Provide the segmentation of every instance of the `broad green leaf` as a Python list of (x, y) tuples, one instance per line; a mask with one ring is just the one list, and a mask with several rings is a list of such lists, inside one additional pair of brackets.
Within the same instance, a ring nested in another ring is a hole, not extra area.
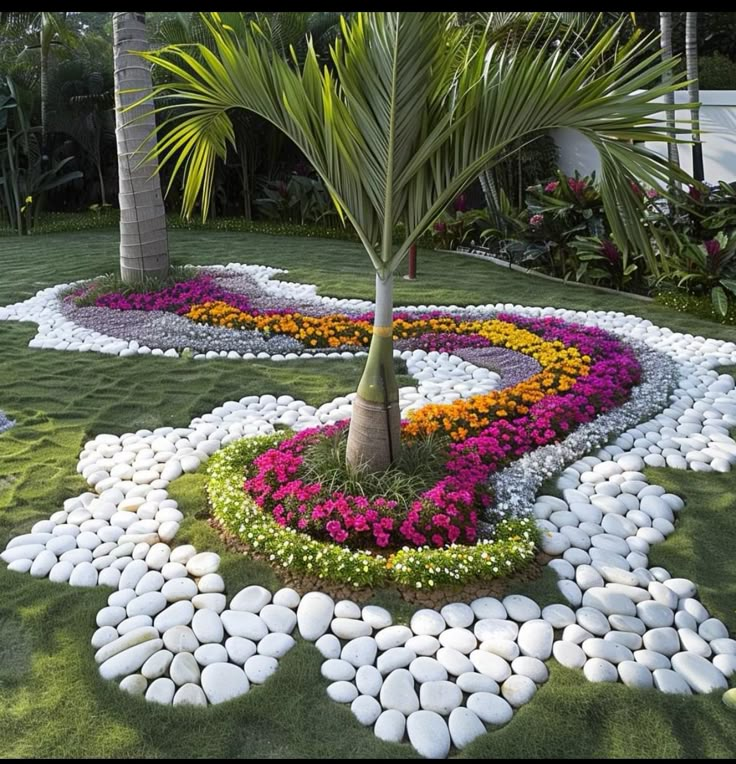
[(711, 300), (718, 313), (722, 316), (726, 316), (728, 309), (728, 300), (725, 291), (720, 287), (716, 286), (711, 291)]

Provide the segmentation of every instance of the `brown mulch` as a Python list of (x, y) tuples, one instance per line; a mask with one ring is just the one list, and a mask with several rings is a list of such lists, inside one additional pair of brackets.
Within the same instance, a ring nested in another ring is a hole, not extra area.
[[(380, 588), (384, 591), (396, 591), (407, 603), (434, 608), (438, 608), (450, 603), (460, 601), (467, 601), (484, 596), (502, 597), (516, 585), (534, 580), (540, 577), (545, 566), (552, 557), (538, 550), (536, 557), (521, 571), (510, 576), (484, 581), (473, 582), (460, 586), (452, 586), (440, 587), (430, 591), (419, 590), (396, 584)], [(298, 574), (283, 568), (276, 568), (275, 571), (284, 584), (294, 589), (301, 595), (314, 590), (326, 592), (336, 600), (349, 599), (358, 603), (365, 603), (373, 598), (375, 588), (368, 586), (358, 588), (344, 584), (340, 584), (304, 574)], [(210, 517), (207, 522), (218, 534), (228, 550), (243, 554), (271, 565), (266, 555), (252, 551), (245, 543), (228, 532), (217, 518)]]

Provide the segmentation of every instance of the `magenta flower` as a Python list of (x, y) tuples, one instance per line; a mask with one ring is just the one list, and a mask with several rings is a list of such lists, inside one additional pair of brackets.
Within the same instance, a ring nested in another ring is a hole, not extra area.
[[(531, 450), (557, 441), (599, 414), (621, 405), (628, 398), (631, 388), (640, 382), (641, 370), (633, 352), (616, 338), (601, 329), (570, 324), (554, 317), (534, 318), (498, 314), (499, 320), (511, 322), (548, 340), (574, 347), (592, 359), (588, 375), (579, 377), (569, 390), (550, 395), (530, 407), (527, 415), (495, 420), (486, 428), (463, 441), (449, 445), (447, 459), (434, 485), (413, 499), (403, 517), (397, 517), (397, 503), (381, 497), (371, 499), (326, 490), (321, 483), (306, 483), (302, 478), (303, 452), (306, 445), (319, 437), (332, 437), (347, 428), (347, 422), (301, 431), (256, 458), (243, 487), (264, 511), (271, 513), (276, 522), (336, 543), (381, 548), (429, 544), (439, 547), (454, 543), (472, 544), (476, 541), (479, 515), (493, 510), (493, 496), (489, 482), (490, 476)], [(452, 349), (451, 338), (460, 343), (461, 336), (449, 335), (447, 342)]]

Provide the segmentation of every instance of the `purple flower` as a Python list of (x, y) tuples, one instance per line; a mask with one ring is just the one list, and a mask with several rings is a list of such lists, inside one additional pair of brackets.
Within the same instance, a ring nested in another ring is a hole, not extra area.
[(606, 257), (610, 264), (617, 265), (621, 262), (622, 254), (612, 241), (605, 239), (601, 241), (600, 252)]

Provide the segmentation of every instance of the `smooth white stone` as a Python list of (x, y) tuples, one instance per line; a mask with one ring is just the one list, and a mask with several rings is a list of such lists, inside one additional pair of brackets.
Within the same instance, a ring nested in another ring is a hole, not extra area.
[(262, 684), (278, 669), (278, 662), (275, 658), (265, 655), (254, 655), (247, 660), (244, 665), (244, 670), (247, 677), (253, 684)]
[(200, 577), (210, 573), (215, 573), (219, 567), (220, 561), (219, 555), (211, 552), (205, 552), (192, 556), (186, 563), (186, 567), (189, 574), (196, 577)]
[(588, 681), (595, 682), (616, 682), (618, 678), (618, 673), (614, 665), (607, 661), (599, 658), (591, 658), (584, 664), (583, 671)]
[(699, 655), (689, 652), (678, 652), (670, 658), (673, 670), (683, 677), (692, 690), (698, 693), (708, 693), (718, 690), (728, 690), (728, 682), (722, 672), (711, 662)]
[(186, 652), (193, 653), (199, 646), (199, 642), (191, 628), (184, 625), (178, 625), (169, 629), (163, 633), (163, 642), (167, 649), (175, 653)]
[(382, 712), (375, 724), (374, 729), (375, 736), (384, 741), (389, 742), (399, 743), (403, 740), (406, 723), (406, 718), (403, 713), (394, 709), (390, 709)]
[(422, 609), (415, 612), (411, 619), (410, 626), (412, 632), (417, 635), (424, 635), (437, 636), (447, 628), (444, 618), (437, 611), (426, 609)]
[(261, 609), (271, 601), (271, 592), (261, 586), (253, 585), (243, 589), (234, 596), (230, 603), (230, 610), (254, 613), (259, 613)]
[(357, 668), (364, 665), (373, 664), (375, 660), (378, 648), (375, 640), (371, 637), (359, 637), (346, 643), (342, 649), (340, 656), (342, 659), (347, 661)]
[(230, 663), (216, 663), (206, 666), (201, 672), (201, 685), (210, 703), (217, 704), (240, 696), (248, 692), (250, 684), (243, 670)]
[(588, 658), (578, 644), (567, 641), (556, 641), (553, 646), (553, 654), (556, 660), (562, 665), (568, 668), (575, 669), (582, 668)]
[(380, 691), (380, 701), (384, 709), (395, 709), (407, 716), (419, 709), (419, 700), (414, 689), (414, 679), (407, 669), (399, 668), (386, 676)]
[(193, 613), (191, 627), (198, 640), (202, 643), (219, 643), (223, 641), (224, 637), (224, 631), (222, 622), (219, 615), (212, 610), (200, 609)]
[(231, 661), (242, 666), (252, 656), (256, 654), (257, 650), (256, 644), (252, 641), (242, 637), (230, 637), (225, 642), (225, 647)]
[(369, 605), (363, 607), (361, 615), (363, 620), (367, 623), (374, 629), (379, 630), (392, 625), (392, 616), (385, 608)]
[(513, 710), (510, 704), (504, 699), (497, 695), (485, 692), (478, 692), (470, 695), (467, 699), (466, 704), (467, 708), (478, 716), (484, 723), (496, 726), (504, 724), (511, 720), (513, 716)]
[(199, 664), (203, 667), (213, 663), (228, 662), (228, 653), (225, 647), (220, 644), (203, 644), (195, 650), (194, 657)]
[(371, 665), (361, 665), (355, 674), (355, 681), (358, 689), (361, 694), (375, 697), (379, 694), (383, 681), (383, 677), (376, 667)]
[(334, 601), (326, 594), (315, 592), (309, 592), (301, 599), (297, 611), (297, 619), (299, 631), (303, 639), (313, 642), (327, 632), (334, 612)]
[(175, 655), (170, 650), (160, 650), (146, 660), (141, 669), (140, 672), (147, 680), (153, 680), (163, 676), (167, 671)]

